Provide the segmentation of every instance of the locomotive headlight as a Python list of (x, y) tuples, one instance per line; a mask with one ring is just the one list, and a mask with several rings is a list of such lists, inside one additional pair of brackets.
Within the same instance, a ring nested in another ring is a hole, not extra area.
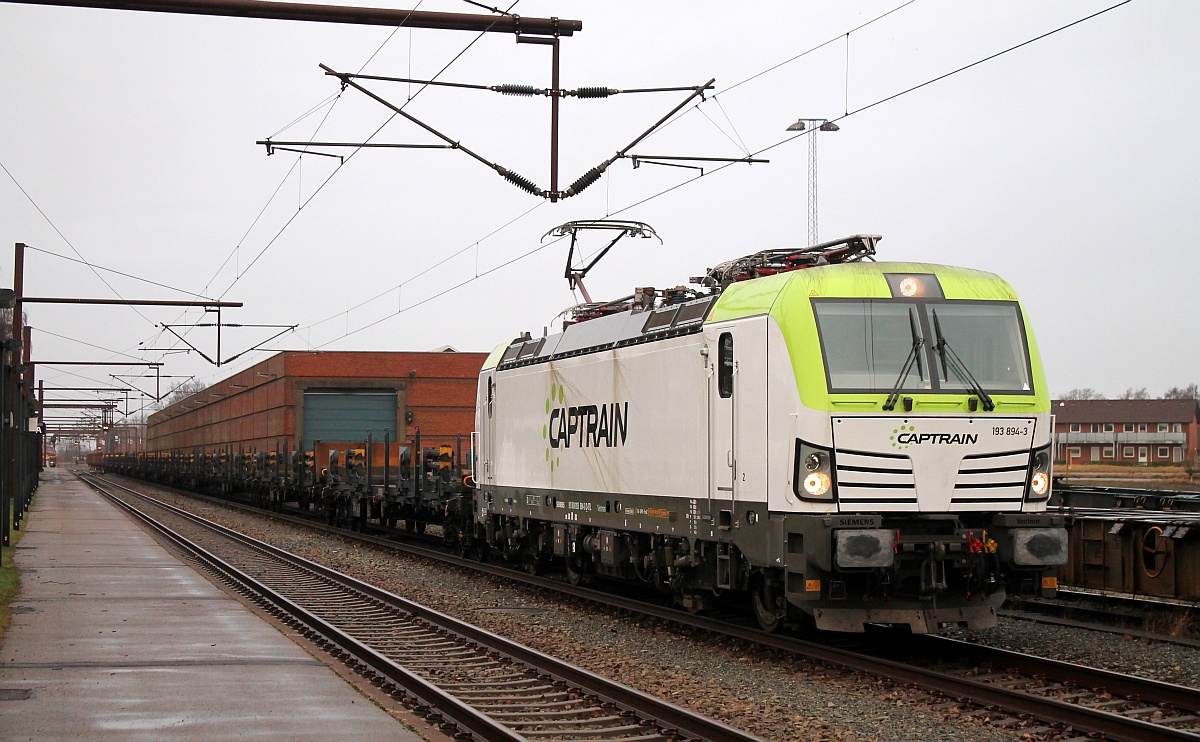
[(1044, 472), (1036, 472), (1033, 476), (1031, 482), (1031, 489), (1033, 493), (1040, 496), (1045, 495), (1048, 490), (1050, 481), (1049, 476)]
[(835, 495), (835, 483), (831, 450), (813, 445), (797, 439), (793, 479), (793, 490), (798, 498), (805, 500), (833, 501)]
[(819, 497), (825, 495), (830, 489), (833, 482), (827, 473), (818, 471), (809, 473), (805, 478), (803, 482), (803, 488), (811, 497)]
[(1051, 465), (1050, 446), (1048, 445), (1031, 451), (1029, 476), (1026, 497), (1026, 501), (1040, 501), (1048, 499), (1051, 485)]

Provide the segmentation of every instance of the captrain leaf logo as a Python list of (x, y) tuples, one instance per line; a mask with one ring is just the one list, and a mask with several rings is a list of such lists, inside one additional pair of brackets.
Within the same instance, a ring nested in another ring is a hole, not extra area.
[(891, 446), (899, 450), (907, 450), (910, 446), (910, 439), (909, 435), (915, 430), (915, 426), (902, 426), (892, 430), (892, 435), (890, 436)]
[(598, 404), (568, 405), (565, 398), (565, 385), (553, 384), (544, 406), (548, 418), (543, 426), (543, 438), (548, 444), (545, 450), (545, 457), (552, 472), (562, 464), (557, 454), (563, 449), (614, 448), (624, 446), (628, 437), (629, 401)]
[[(548, 421), (552, 409), (560, 407), (565, 404), (565, 392), (563, 386), (552, 383), (549, 395), (545, 401), (545, 411)], [(545, 457), (551, 473), (561, 464), (556, 451), (552, 452), (549, 440), (549, 422), (543, 424), (542, 436), (547, 442), (545, 449)]]

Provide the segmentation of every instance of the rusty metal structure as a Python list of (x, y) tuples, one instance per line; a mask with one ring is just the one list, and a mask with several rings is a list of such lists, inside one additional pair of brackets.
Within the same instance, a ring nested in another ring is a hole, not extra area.
[(1186, 491), (1175, 492), (1145, 489), (1059, 485), (1055, 498), (1069, 530), (1069, 562), (1059, 570), (1059, 583), (1066, 587), (1182, 601), (1200, 601), (1200, 492)]
[(1113, 510), (1077, 511), (1067, 519), (1069, 534), (1069, 562), (1059, 569), (1060, 585), (1087, 589), (1185, 601), (1200, 601), (1200, 514), (1163, 511)]

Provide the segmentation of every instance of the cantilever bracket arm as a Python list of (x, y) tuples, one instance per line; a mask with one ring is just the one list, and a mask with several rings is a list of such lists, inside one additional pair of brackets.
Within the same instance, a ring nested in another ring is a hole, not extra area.
[(161, 324), (159, 326), (168, 331), (209, 362), (217, 366), (220, 365), (219, 361), (213, 359), (191, 343), (184, 337), (175, 331), (171, 325)]
[(230, 363), (246, 353), (260, 349), (264, 345), (281, 336), (288, 332), (293, 331), (299, 326), (297, 324), (285, 327), (277, 333), (257, 344), (228, 358), (224, 359), (223, 363)]
[(336, 77), (341, 81), (343, 88), (351, 87), (379, 103), (398, 115), (415, 124), (443, 141), (453, 149), (458, 149), (490, 168), (518, 187), (534, 195), (545, 197), (546, 192), (524, 177), (510, 171), (498, 164), (490, 161), (417, 118), (354, 81), (352, 74), (338, 72), (324, 64), (318, 64), (327, 75)]
[[(338, 78), (343, 88), (353, 88), (443, 141), (446, 147), (461, 150), (517, 187), (533, 195), (549, 199), (554, 202), (577, 195), (600, 179), (609, 166), (619, 159), (630, 157), (629, 151), (643, 141), (697, 97), (704, 98), (705, 91), (714, 89), (715, 77), (701, 85), (682, 88), (647, 89), (627, 92), (657, 92), (671, 90), (690, 90), (691, 94), (649, 128), (605, 161), (587, 171), (564, 190), (558, 190), (557, 149), (557, 115), (552, 115), (551, 187), (547, 190), (539, 187), (529, 179), (485, 158), (360, 84), (358, 79), (371, 79), (385, 81), (401, 81), (409, 78), (389, 78), (336, 71), (325, 64), (318, 64), (326, 74)], [(453, 87), (483, 88), (523, 95), (538, 91), (526, 86), (477, 86), (455, 83)], [(317, 143), (284, 143), (262, 140), (256, 143), (266, 146), (269, 154), (275, 150), (289, 150), (280, 144), (309, 144), (315, 147)], [(555, 49), (554, 76), (557, 81), (557, 39), (528, 39), (529, 44), (535, 42), (553, 44)], [(726, 158), (672, 157), (663, 156), (654, 159), (731, 161)], [(555, 106), (565, 93), (555, 85), (548, 91)], [(746, 157), (734, 161), (767, 162)], [(633, 162), (647, 161), (645, 156), (636, 156)], [(372, 145), (368, 143), (360, 146), (410, 146), (406, 145)], [(581, 97), (608, 97), (597, 93)], [(329, 144), (324, 146), (359, 146), (346, 144)]]

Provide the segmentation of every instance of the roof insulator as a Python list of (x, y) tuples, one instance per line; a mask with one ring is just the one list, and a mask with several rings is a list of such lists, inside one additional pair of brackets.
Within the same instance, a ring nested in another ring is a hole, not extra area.
[(603, 87), (580, 87), (576, 92), (577, 97), (582, 98), (605, 98), (617, 93), (618, 91)]
[(534, 96), (544, 92), (534, 86), (526, 85), (503, 84), (501, 85), (491, 86), (491, 90), (498, 92), (504, 95), (523, 96)]
[(596, 168), (592, 168), (578, 179), (567, 189), (563, 193), (563, 198), (577, 195), (589, 186), (599, 180), (603, 173), (603, 170)]
[(496, 164), (495, 168), (498, 173), (507, 180), (515, 185), (522, 190), (537, 196), (544, 197), (545, 192), (537, 187), (532, 181), (520, 175), (510, 171)]

